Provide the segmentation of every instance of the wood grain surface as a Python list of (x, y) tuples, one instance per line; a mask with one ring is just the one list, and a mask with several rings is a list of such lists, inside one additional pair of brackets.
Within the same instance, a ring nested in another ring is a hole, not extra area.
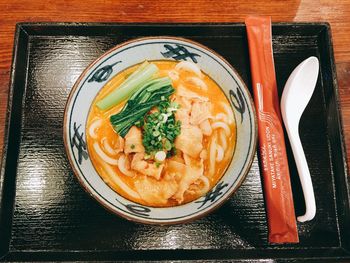
[(179, 22), (243, 22), (246, 15), (253, 14), (270, 15), (273, 22), (316, 22), (323, 21), (330, 23), (332, 31), (340, 98), (345, 138), (347, 148), (348, 164), (350, 160), (350, 33), (350, 1), (346, 0), (333, 1), (329, 0), (273, 1), (246, 1), (224, 0), (220, 1), (192, 0), (163, 1), (135, 0), (122, 1), (114, 0), (89, 0), (81, 1), (73, 0), (67, 1), (13, 0), (0, 0), (0, 124), (0, 156), (2, 152), (10, 73), (15, 25), (19, 22), (48, 21), (53, 22)]

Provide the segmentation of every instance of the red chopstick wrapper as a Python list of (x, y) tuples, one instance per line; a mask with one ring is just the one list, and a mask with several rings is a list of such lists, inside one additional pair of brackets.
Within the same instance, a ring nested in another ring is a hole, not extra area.
[(245, 21), (248, 38), (251, 69), (254, 98), (258, 121), (258, 127), (259, 149), (260, 153), (263, 178), (264, 194), (267, 211), (269, 238), (269, 243), (295, 243), (299, 242), (290, 180), (290, 177), (280, 110), (273, 56), (272, 45), (271, 20), (270, 17), (253, 16), (248, 16)]

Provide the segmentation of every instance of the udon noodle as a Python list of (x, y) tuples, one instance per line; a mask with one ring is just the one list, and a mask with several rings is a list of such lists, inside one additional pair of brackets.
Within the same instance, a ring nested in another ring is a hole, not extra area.
[(181, 122), (181, 131), (174, 141), (176, 153), (170, 156), (165, 152), (157, 152), (157, 162), (146, 154), (143, 139), (144, 134), (141, 127), (132, 126), (124, 138), (119, 135), (113, 128), (110, 122), (110, 116), (121, 111), (125, 102), (104, 111), (100, 110), (95, 103), (103, 98), (135, 71), (137, 65), (127, 69), (112, 78), (101, 90), (92, 104), (87, 122), (87, 141), (89, 153), (94, 167), (103, 180), (118, 193), (128, 199), (141, 204), (159, 207), (173, 206), (186, 203), (206, 194), (220, 179), (230, 163), (234, 150), (236, 137), (235, 124), (231, 107), (225, 95), (218, 85), (207, 75), (200, 70), (197, 65), (187, 62), (163, 61), (153, 61), (160, 71), (156, 72), (158, 77), (170, 76), (175, 92), (170, 98), (171, 102), (176, 102), (179, 106), (175, 113), (175, 119)]

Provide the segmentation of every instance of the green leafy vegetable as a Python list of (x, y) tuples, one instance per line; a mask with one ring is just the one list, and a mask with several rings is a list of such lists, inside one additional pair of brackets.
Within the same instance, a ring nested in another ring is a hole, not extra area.
[(142, 86), (144, 86), (145, 82), (149, 81), (156, 72), (158, 72), (158, 69), (156, 65), (151, 63), (151, 64), (145, 61), (140, 67), (127, 78), (120, 86), (110, 93), (105, 97), (95, 104), (102, 110), (106, 110), (118, 104), (123, 101), (129, 97), (137, 90)]
[(174, 144), (175, 138), (180, 134), (181, 130), (181, 122), (175, 120), (175, 117), (174, 113), (179, 107), (177, 103), (171, 102), (168, 98), (160, 103), (157, 107), (159, 110), (148, 115), (147, 116), (143, 128), (143, 144), (148, 155), (153, 156), (156, 152), (164, 150), (167, 152), (167, 157), (171, 156), (177, 153)]
[(165, 77), (148, 81), (133, 94), (129, 99), (126, 104), (121, 111), (117, 114), (111, 116), (110, 121), (114, 129), (120, 136), (125, 137), (131, 127), (134, 125), (141, 127), (143, 126), (145, 116), (152, 108), (156, 106), (160, 103), (168, 99), (170, 95), (174, 93), (174, 89), (171, 84), (171, 78)]

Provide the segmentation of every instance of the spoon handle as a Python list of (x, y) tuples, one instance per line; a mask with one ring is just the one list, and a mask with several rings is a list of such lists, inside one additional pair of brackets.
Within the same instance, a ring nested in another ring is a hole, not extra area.
[(303, 192), (304, 196), (306, 210), (304, 215), (296, 217), (299, 222), (303, 222), (311, 220), (314, 218), (316, 211), (316, 206), (314, 193), (313, 186), (308, 166), (304, 152), (299, 135), (298, 130), (291, 130), (287, 128), (287, 131), (293, 153), (298, 172)]

